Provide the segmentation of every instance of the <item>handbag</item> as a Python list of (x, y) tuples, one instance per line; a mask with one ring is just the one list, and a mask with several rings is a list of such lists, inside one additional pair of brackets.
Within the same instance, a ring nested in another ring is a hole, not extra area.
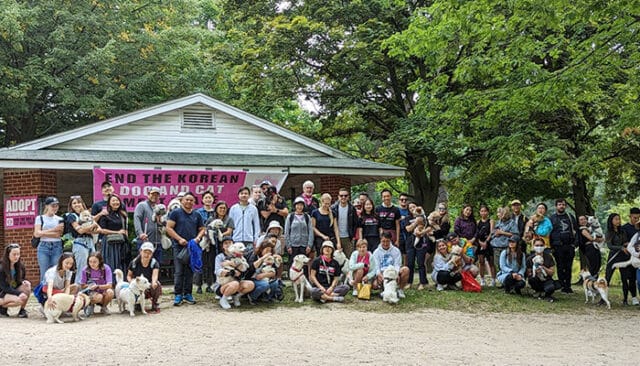
[(190, 263), (190, 255), (188, 247), (184, 247), (177, 255), (176, 257), (179, 262), (186, 265)]
[(472, 274), (468, 271), (463, 271), (461, 272), (462, 280), (461, 278), (462, 288), (464, 292), (481, 292), (482, 290), (481, 286), (476, 280)]
[(370, 299), (371, 291), (371, 284), (367, 283), (365, 284), (361, 283), (357, 283), (357, 298), (360, 299), (364, 300), (368, 300)]
[[(31, 239), (31, 244), (32, 248), (37, 248), (40, 242), (40, 238), (38, 237), (33, 236)], [(43, 221), (42, 216), (37, 216), (40, 218), (41, 224), (41, 228), (42, 230)]]
[(117, 244), (121, 243), (125, 241), (124, 238), (123, 234), (106, 234), (105, 236), (105, 240), (107, 244)]

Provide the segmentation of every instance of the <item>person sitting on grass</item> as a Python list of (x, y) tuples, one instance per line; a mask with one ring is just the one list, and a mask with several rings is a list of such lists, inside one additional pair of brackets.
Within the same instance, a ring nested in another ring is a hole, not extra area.
[(87, 259), (87, 265), (81, 271), (79, 284), (82, 289), (89, 288), (91, 292), (88, 294), (90, 298), (90, 304), (85, 310), (85, 314), (89, 316), (93, 313), (95, 304), (100, 305), (102, 314), (109, 314), (108, 306), (114, 297), (114, 293), (112, 283), (112, 271), (110, 266), (106, 264), (100, 252), (92, 252)]
[[(154, 256), (155, 248), (153, 243), (149, 242), (145, 242), (140, 246), (140, 251), (138, 256), (132, 260), (128, 267), (127, 276), (127, 281), (129, 282), (142, 275), (149, 280), (151, 285), (145, 292), (145, 299), (151, 299), (151, 313), (160, 313), (159, 300), (162, 294), (162, 287), (159, 280), (160, 264)], [(140, 305), (136, 305), (137, 309)]]
[(368, 244), (366, 239), (359, 239), (356, 244), (356, 250), (351, 255), (349, 263), (349, 267), (352, 272), (353, 284), (353, 296), (357, 296), (358, 292), (357, 288), (360, 283), (366, 284), (373, 282), (377, 272), (377, 263), (371, 252), (368, 251)]
[[(233, 302), (236, 307), (240, 306), (240, 297), (253, 291), (255, 284), (251, 281), (242, 279), (244, 274), (236, 269), (231, 269), (233, 266), (233, 262), (229, 260), (230, 256), (228, 249), (233, 243), (233, 238), (229, 236), (225, 236), (222, 241), (222, 245), (221, 252), (216, 256), (215, 263), (215, 273), (217, 280), (214, 290), (219, 299), (219, 303), (222, 308), (226, 310), (230, 309), (229, 298), (233, 296)], [(220, 283), (224, 277), (233, 277), (233, 280), (223, 284)]]
[(345, 294), (350, 290), (348, 285), (338, 284), (341, 274), (341, 268), (337, 261), (333, 259), (334, 249), (334, 245), (329, 239), (322, 243), (319, 256), (315, 258), (311, 266), (310, 273), (310, 281), (313, 287), (311, 291), (311, 298), (317, 301), (324, 303), (327, 301), (339, 302), (343, 302)]
[(19, 244), (10, 244), (5, 247), (4, 254), (0, 262), (0, 316), (5, 317), (9, 316), (7, 311), (9, 307), (20, 307), (18, 317), (27, 319), (28, 315), (25, 309), (27, 303), (31, 292), (31, 286), (30, 282), (25, 280), (26, 274), (26, 269), (21, 260), (20, 248)]
[(436, 253), (433, 262), (433, 267), (432, 278), (436, 283), (438, 292), (444, 290), (445, 286), (454, 287), (457, 282), (461, 281), (462, 277), (460, 271), (462, 264), (461, 259), (451, 261), (451, 256), (449, 252), (447, 243), (442, 239), (438, 239), (436, 242)]
[[(526, 259), (526, 272), (530, 288), (539, 293), (544, 293), (544, 299), (550, 302), (557, 301), (552, 295), (557, 288), (556, 283), (552, 278), (555, 272), (555, 262), (551, 254), (545, 251), (545, 241), (541, 238), (537, 238), (533, 240), (533, 253)], [(535, 266), (535, 271), (533, 259), (537, 256), (542, 256), (543, 263)]]
[(383, 276), (383, 271), (390, 266), (394, 266), (398, 274), (398, 298), (405, 298), (404, 288), (408, 284), (409, 268), (405, 266), (402, 266), (402, 255), (399, 249), (394, 245), (392, 245), (392, 234), (388, 231), (383, 231), (380, 235), (380, 243), (377, 249), (374, 251), (373, 256), (377, 262), (378, 268), (375, 279), (372, 285), (372, 289), (382, 289), (385, 280)]
[(514, 290), (516, 294), (521, 295), (521, 291), (526, 285), (524, 278), (526, 268), (525, 257), (522, 251), (521, 247), (518, 243), (520, 239), (518, 235), (514, 235), (508, 238), (508, 248), (501, 253), (500, 258), (500, 271), (497, 277), (504, 287), (505, 293), (509, 294)]

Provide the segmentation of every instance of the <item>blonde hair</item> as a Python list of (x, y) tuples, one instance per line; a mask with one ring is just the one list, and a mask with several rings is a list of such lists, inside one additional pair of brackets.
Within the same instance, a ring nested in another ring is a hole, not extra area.
[(366, 239), (362, 238), (363, 239), (359, 239), (356, 243), (356, 248), (362, 245), (367, 246), (368, 246), (368, 241)]
[[(321, 205), (324, 200), (328, 199), (330, 205), (333, 197), (328, 193), (323, 193), (321, 196), (320, 201)], [(330, 207), (328, 208), (330, 220), (330, 227), (334, 225), (334, 217), (331, 209)]]

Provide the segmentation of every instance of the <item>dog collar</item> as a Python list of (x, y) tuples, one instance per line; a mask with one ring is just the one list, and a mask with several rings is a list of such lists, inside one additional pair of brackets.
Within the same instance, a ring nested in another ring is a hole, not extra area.
[[(78, 297), (78, 295), (75, 295), (73, 299), (72, 303), (70, 307), (67, 311), (68, 312), (72, 312), (75, 304)], [(83, 296), (82, 299), (82, 307), (80, 308), (84, 308), (85, 306), (85, 300)]]
[(294, 282), (298, 280), (298, 279), (304, 275), (303, 271), (302, 269), (298, 269), (294, 267), (291, 267), (291, 270), (297, 273), (300, 273), (293, 279), (291, 279), (293, 283)]

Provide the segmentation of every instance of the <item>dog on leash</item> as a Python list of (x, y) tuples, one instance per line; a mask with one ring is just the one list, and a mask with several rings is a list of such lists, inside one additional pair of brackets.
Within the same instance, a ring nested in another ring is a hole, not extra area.
[(304, 302), (304, 294), (305, 288), (309, 293), (311, 290), (311, 285), (305, 275), (303, 270), (305, 265), (309, 262), (309, 258), (303, 254), (299, 254), (294, 257), (291, 265), (289, 271), (289, 278), (291, 281), (294, 289), (295, 297), (295, 302), (302, 303)]
[(128, 310), (131, 317), (135, 316), (134, 312), (135, 304), (139, 303), (142, 309), (142, 313), (146, 315), (147, 313), (145, 309), (146, 301), (144, 292), (151, 287), (151, 283), (143, 276), (136, 277), (131, 283), (125, 282), (123, 273), (120, 269), (116, 269), (114, 273), (116, 277), (116, 282), (115, 293), (120, 313), (122, 313), (125, 308)]
[(612, 265), (612, 268), (624, 268), (629, 266), (630, 265), (637, 269), (640, 268), (640, 259), (639, 257), (631, 256), (632, 257), (628, 260), (623, 262), (619, 262)]
[(69, 312), (72, 314), (74, 321), (84, 320), (82, 314), (84, 313), (84, 309), (90, 304), (90, 300), (86, 293), (81, 293), (74, 295), (62, 293), (52, 295), (51, 302), (52, 308), (49, 308), (45, 303), (44, 312), (48, 325), (55, 322), (60, 324), (65, 323), (59, 319), (61, 314), (65, 312)]
[(381, 295), (384, 302), (391, 304), (396, 304), (400, 301), (397, 293), (398, 287), (397, 279), (398, 275), (398, 272), (395, 267), (389, 265), (383, 272), (384, 285), (384, 289)]
[(580, 274), (583, 280), (583, 285), (585, 296), (585, 303), (588, 303), (590, 297), (593, 303), (595, 303), (595, 297), (599, 294), (601, 298), (606, 304), (608, 309), (612, 308), (608, 299), (608, 285), (606, 279), (601, 277), (596, 279), (595, 277), (591, 275), (589, 271), (582, 270)]

